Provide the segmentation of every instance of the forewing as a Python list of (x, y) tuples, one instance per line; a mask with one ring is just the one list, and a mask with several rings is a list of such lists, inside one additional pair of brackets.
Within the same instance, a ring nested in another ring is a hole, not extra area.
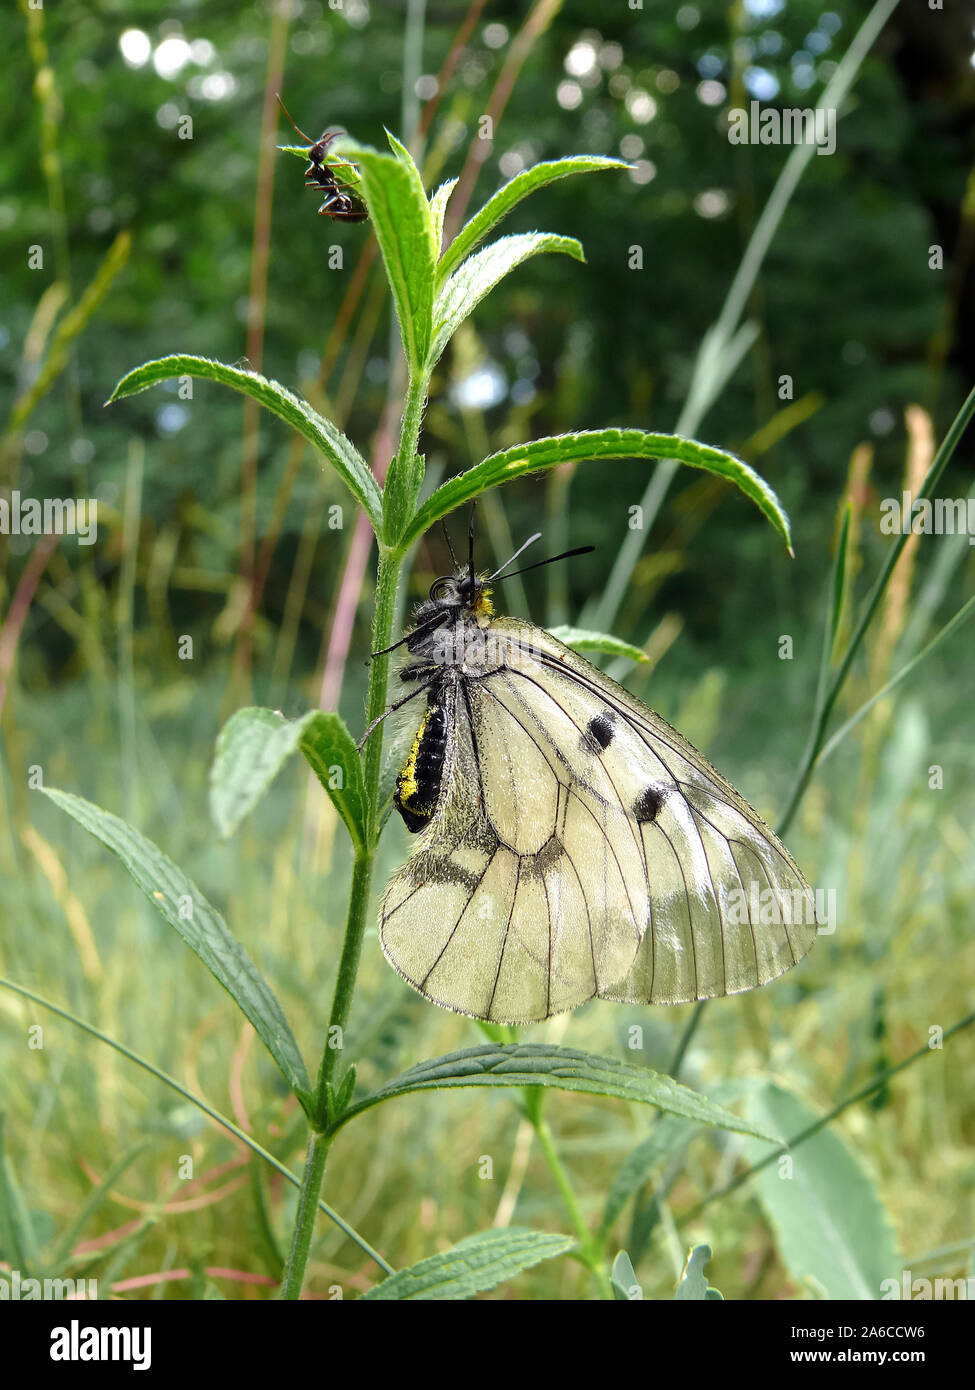
[(612, 800), (594, 801), (582, 787), (571, 763), (556, 752), (562, 727), (542, 733), (513, 698), (510, 673), (500, 670), (490, 676), (460, 681), (450, 693), (450, 731), (439, 807), (410, 858), (389, 885), (380, 910), (380, 937), (387, 959), (415, 988), (438, 1004), (481, 1018), (510, 1024), (537, 1021), (569, 1009), (620, 984), (636, 959), (646, 907), (639, 841)]
[(547, 760), (562, 763), (569, 803), (580, 808), (567, 840), (577, 857), (584, 857), (586, 842), (611, 844), (632, 905), (645, 904), (639, 921), (642, 943), (626, 979), (598, 987), (600, 997), (639, 1003), (677, 1003), (741, 992), (769, 982), (791, 968), (812, 946), (817, 930), (812, 892), (790, 853), (746, 801), (675, 729), (613, 681), (541, 629), (515, 619), (499, 619), (491, 628), (510, 642), (503, 674), (486, 681), (491, 698), (544, 749)]

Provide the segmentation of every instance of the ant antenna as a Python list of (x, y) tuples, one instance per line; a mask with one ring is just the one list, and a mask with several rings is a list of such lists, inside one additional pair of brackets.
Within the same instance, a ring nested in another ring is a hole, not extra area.
[(276, 99), (291, 126), (307, 145), (313, 145), (317, 142), (311, 140), (309, 136), (298, 127), (291, 117), (279, 94), (275, 93)]

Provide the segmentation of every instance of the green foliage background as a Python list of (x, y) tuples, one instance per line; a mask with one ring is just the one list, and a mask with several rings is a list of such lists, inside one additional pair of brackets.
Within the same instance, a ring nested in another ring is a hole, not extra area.
[[(376, 264), (360, 269), (370, 230), (319, 219), (294, 158), (269, 152), (259, 183), (261, 108), (281, 54), (280, 88), (295, 120), (314, 135), (332, 123), (377, 146), (416, 117), (415, 76), (441, 72), (469, 8), (433, 6), (412, 32), (402, 5), (160, 5), (129, 1), (3, 13), (11, 90), (0, 149), (4, 297), (0, 316), (0, 392), (15, 412), (53, 339), (44, 325), (56, 282), (75, 305), (123, 230), (132, 247), (45, 396), (5, 440), (0, 484), (36, 496), (99, 496), (99, 544), (61, 543), (39, 578), (17, 647), (0, 722), (0, 972), (75, 1010), (211, 1099), (294, 1168), (300, 1157), (300, 1117), (223, 997), (105, 855), (28, 791), (29, 768), (118, 812), (152, 838), (199, 883), (274, 984), (307, 1057), (319, 1049), (341, 937), (350, 862), (340, 824), (318, 788), (293, 766), (227, 846), (206, 820), (206, 782), (216, 732), (239, 704), (271, 704), (293, 717), (318, 703), (330, 644), (346, 722), (361, 733), (373, 561), (355, 571), (354, 512), (340, 483), (267, 416), (256, 426), (236, 396), (199, 381), (189, 402), (162, 387), (103, 410), (114, 383), (140, 361), (178, 351), (249, 363), (306, 395), (384, 468), (398, 420), (391, 311)], [(759, 336), (696, 434), (744, 456), (774, 485), (793, 519), (794, 561), (742, 496), (692, 472), (677, 477), (632, 577), (614, 631), (654, 654), (627, 682), (692, 739), (774, 821), (809, 729), (838, 520), (853, 501), (848, 592), (854, 610), (892, 544), (879, 530), (879, 502), (904, 488), (908, 406), (922, 406), (939, 441), (975, 377), (972, 40), (956, 18), (899, 7), (862, 67), (831, 158), (813, 158), (780, 226), (747, 309)], [(421, 442), (434, 481), (526, 438), (608, 425), (673, 430), (702, 336), (715, 317), (786, 152), (728, 144), (722, 114), (775, 78), (778, 104), (811, 105), (867, 10), (853, 3), (618, 7), (611, 16), (556, 2), (532, 8), (483, 5), (426, 136), (426, 186), (459, 174), (513, 51), (524, 50), (468, 211), (521, 166), (578, 152), (627, 156), (638, 171), (556, 183), (516, 210), (505, 231), (555, 230), (582, 240), (588, 264), (545, 256), (521, 268), (477, 312), (438, 367)], [(838, 927), (795, 973), (764, 992), (710, 1005), (685, 1059), (682, 1080), (703, 1089), (775, 1079), (820, 1114), (971, 1008), (973, 844), (970, 633), (963, 630), (857, 729), (815, 779), (787, 838), (813, 882), (838, 894)], [(72, 1248), (75, 1262), (129, 1295), (265, 1297), (278, 1275), (294, 1197), (223, 1134), (109, 1052), (4, 992), (0, 1023), (7, 1152), (41, 1247), (65, 1234), (96, 1181), (130, 1158)], [(342, 1134), (330, 1160), (325, 1199), (400, 1267), (505, 1218), (540, 1230), (566, 1229), (549, 1176), (505, 1093), (445, 1093), (377, 1107)], [(964, 1273), (973, 1246), (973, 1042), (964, 1031), (833, 1125), (846, 1149), (821, 1151), (820, 1172), (855, 1155), (913, 1272)], [(691, 1242), (712, 1246), (706, 1277), (730, 1297), (809, 1296), (788, 1224), (757, 1184), (690, 1214), (744, 1160), (738, 1137), (702, 1130), (656, 1169), (661, 1203), (644, 1187), (614, 1226), (649, 1296), (669, 1298)], [(603, 462), (546, 480), (519, 480), (482, 507), (484, 555), (543, 528), (546, 546), (595, 544), (595, 553), (508, 587), (506, 601), (541, 622), (574, 622), (600, 592), (649, 476), (645, 462)], [(972, 594), (975, 564), (965, 539), (923, 538), (843, 696), (849, 715)], [(370, 934), (349, 1038), (362, 1086), (375, 1087), (420, 1059), (479, 1041), (471, 1025), (416, 999), (385, 966)], [(586, 1215), (596, 1224), (622, 1160), (647, 1134), (640, 1108), (572, 1094), (550, 1097), (548, 1114)], [(594, 1005), (532, 1034), (666, 1070), (690, 1013)], [(340, 1231), (322, 1222), (310, 1269), (312, 1293), (364, 1291), (377, 1273)], [(118, 37), (130, 28), (198, 44), (173, 78), (123, 62)], [(490, 1297), (588, 1297), (583, 1270), (568, 1259), (546, 1261)], [(254, 458), (253, 528), (268, 571), (252, 625), (243, 620), (241, 522)], [(0, 626), (30, 563), (26, 538), (0, 537)], [(418, 547), (410, 597), (421, 595), (447, 558), (436, 532)], [(357, 575), (348, 661), (334, 661), (343, 574)], [(974, 486), (967, 442), (941, 488), (962, 497)], [(406, 853), (406, 834), (390, 825), (383, 847), (387, 871)], [(266, 219), (266, 303), (250, 312)], [(578, 79), (566, 64), (587, 43), (602, 62)], [(494, 381), (499, 399), (482, 410), (466, 392)], [(184, 1154), (194, 1157), (194, 1183), (176, 1178)], [(716, 105), (701, 100), (707, 80), (725, 88)], [(43, 1022), (43, 1051), (24, 1039)]]

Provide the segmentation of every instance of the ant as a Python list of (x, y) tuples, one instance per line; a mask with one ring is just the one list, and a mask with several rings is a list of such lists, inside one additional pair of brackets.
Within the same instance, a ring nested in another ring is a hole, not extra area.
[(318, 141), (313, 141), (296, 125), (280, 97), (277, 93), (276, 98), (288, 121), (308, 147), (307, 154), (310, 162), (305, 172), (306, 187), (315, 187), (325, 195), (318, 212), (339, 221), (356, 222), (367, 220), (369, 214), (357, 205), (347, 193), (340, 191), (348, 185), (341, 185), (332, 171), (324, 162), (328, 146), (342, 131), (322, 135)]

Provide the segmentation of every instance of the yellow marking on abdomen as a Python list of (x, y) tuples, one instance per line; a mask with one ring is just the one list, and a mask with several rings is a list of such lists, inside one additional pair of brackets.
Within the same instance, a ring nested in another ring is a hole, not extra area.
[(422, 743), (423, 736), (433, 711), (433, 706), (428, 706), (415, 736), (407, 762), (401, 771), (397, 780), (401, 804), (405, 804), (417, 793), (418, 787), (416, 780), (416, 763)]

